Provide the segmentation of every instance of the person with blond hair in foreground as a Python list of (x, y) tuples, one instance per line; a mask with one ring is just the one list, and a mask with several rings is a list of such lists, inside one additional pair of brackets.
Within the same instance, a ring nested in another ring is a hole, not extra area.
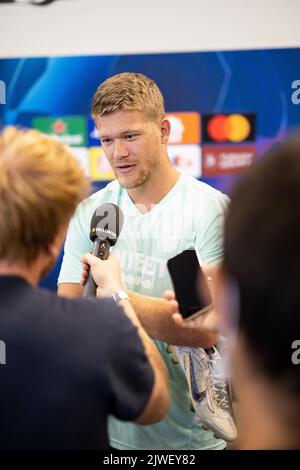
[[(56, 141), (32, 130), (19, 130), (10, 126), (0, 136), (0, 339), (6, 350), (6, 361), (0, 365), (0, 449), (104, 449), (108, 447), (107, 420), (110, 414), (122, 420), (131, 420), (141, 424), (152, 424), (162, 419), (167, 412), (169, 400), (166, 368), (156, 348), (141, 326), (129, 302), (124, 299), (117, 305), (111, 296), (122, 287), (117, 265), (115, 279), (101, 275), (101, 285), (107, 297), (102, 299), (66, 299), (37, 286), (42, 277), (57, 260), (69, 221), (77, 205), (87, 194), (89, 185), (79, 165), (66, 148)], [(90, 263), (94, 279), (97, 284), (97, 265), (103, 261), (85, 256)]]

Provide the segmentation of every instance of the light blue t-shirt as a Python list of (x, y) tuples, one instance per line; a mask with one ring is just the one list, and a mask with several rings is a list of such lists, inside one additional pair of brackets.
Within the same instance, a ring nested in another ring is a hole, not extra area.
[[(224, 214), (228, 201), (227, 197), (213, 188), (189, 176), (181, 175), (169, 193), (147, 213), (142, 214), (131, 200), (126, 190), (120, 187), (118, 181), (112, 182), (79, 205), (70, 224), (65, 245), (65, 253), (58, 283), (79, 283), (81, 276), (81, 266), (80, 259), (82, 254), (92, 249), (92, 244), (89, 238), (90, 222), (95, 209), (103, 203), (111, 202), (118, 205), (124, 213), (124, 225), (113, 251), (120, 258), (124, 287), (140, 294), (162, 298), (165, 290), (173, 289), (166, 265), (167, 260), (194, 245), (198, 247), (202, 260), (206, 264), (217, 264), (222, 256), (222, 242)], [(191, 410), (191, 402), (186, 377), (180, 365), (173, 362), (171, 355), (166, 352), (167, 344), (160, 341), (154, 340), (164, 359), (168, 369), (170, 382), (171, 404), (167, 417), (160, 423), (146, 426), (122, 422), (111, 417), (109, 424), (110, 445), (118, 449), (180, 449), (184, 450), (209, 449), (222, 449), (225, 445), (224, 441), (215, 439), (210, 431), (206, 431), (192, 421), (195, 413)]]

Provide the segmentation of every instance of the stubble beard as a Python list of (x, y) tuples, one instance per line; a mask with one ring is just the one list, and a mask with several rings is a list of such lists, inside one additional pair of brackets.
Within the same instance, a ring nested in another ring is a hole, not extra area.
[(123, 181), (123, 182), (118, 178), (119, 183), (122, 188), (127, 189), (134, 189), (143, 186), (145, 182), (149, 179), (150, 175), (147, 177), (149, 175), (145, 174), (143, 174), (136, 180), (131, 182), (129, 181)]
[(153, 162), (152, 166), (150, 166), (146, 168), (138, 175), (137, 179), (131, 182), (130, 181), (126, 181), (126, 177), (125, 176), (123, 183), (117, 175), (116, 176), (119, 182), (120, 186), (124, 188), (125, 189), (133, 189), (138, 188), (142, 186), (148, 181), (150, 180), (152, 175), (158, 164), (158, 162)]

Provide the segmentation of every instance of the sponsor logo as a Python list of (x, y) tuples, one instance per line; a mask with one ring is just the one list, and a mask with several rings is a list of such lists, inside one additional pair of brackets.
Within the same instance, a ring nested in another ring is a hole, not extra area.
[(89, 155), (89, 150), (85, 147), (71, 147), (70, 151), (77, 160), (83, 169), (85, 173), (85, 175), (89, 177), (90, 175)]
[(255, 141), (255, 114), (219, 114), (213, 115), (211, 114), (202, 116), (202, 141), (206, 143), (240, 143), (248, 141)]
[(87, 144), (87, 133), (86, 118), (79, 116), (66, 116), (64, 117), (51, 118), (47, 117), (38, 117), (33, 120), (33, 127), (38, 130), (42, 132), (58, 139), (62, 143), (70, 146), (79, 147), (85, 147)]
[(178, 171), (184, 174), (193, 176), (197, 178), (201, 176), (201, 147), (198, 145), (168, 145), (168, 154), (170, 159), (172, 163)]
[(208, 177), (239, 173), (252, 164), (255, 159), (255, 145), (227, 146), (209, 146), (211, 145), (202, 147), (202, 166), (203, 176)]
[(91, 147), (99, 147), (99, 145), (101, 145), (97, 127), (96, 127), (94, 122), (92, 118), (89, 118), (88, 121), (88, 146)]
[(90, 163), (90, 172), (91, 178), (95, 181), (104, 181), (111, 180), (115, 179), (115, 176), (110, 165), (105, 156), (102, 148), (98, 146), (99, 147), (92, 147), (89, 149)]
[(102, 227), (97, 227), (96, 230), (96, 234), (97, 232), (104, 233), (110, 235), (115, 239), (117, 238), (116, 233), (115, 233), (108, 229), (100, 228)]
[(195, 112), (184, 112), (182, 113), (167, 113), (165, 117), (169, 120), (171, 127), (169, 140), (169, 144), (200, 144), (200, 114)]

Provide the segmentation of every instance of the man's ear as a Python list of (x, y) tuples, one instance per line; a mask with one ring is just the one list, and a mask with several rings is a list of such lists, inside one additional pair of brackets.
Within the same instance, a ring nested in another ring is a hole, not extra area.
[(53, 258), (58, 258), (61, 249), (65, 238), (66, 236), (67, 229), (67, 225), (64, 225), (58, 233), (54, 238), (52, 242), (45, 246), (45, 250), (46, 254)]
[(167, 144), (169, 139), (171, 126), (169, 120), (167, 119), (163, 119), (161, 122), (161, 130), (162, 142), (163, 144)]
[(52, 258), (56, 258), (59, 256), (60, 250), (60, 246), (62, 246), (58, 243), (57, 236), (54, 240), (47, 245), (45, 247), (45, 253)]

